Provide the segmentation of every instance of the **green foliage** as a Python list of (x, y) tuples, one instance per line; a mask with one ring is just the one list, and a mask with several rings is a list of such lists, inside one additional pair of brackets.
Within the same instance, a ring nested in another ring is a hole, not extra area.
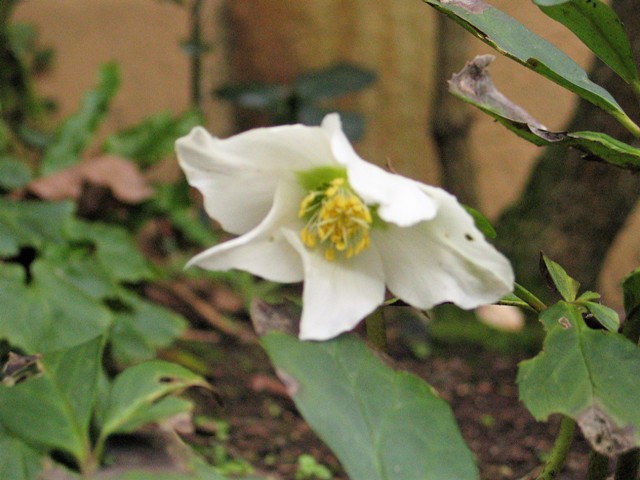
[(638, 71), (635, 64), (630, 43), (626, 35), (621, 21), (611, 7), (600, 0), (533, 0), (545, 14), (569, 28), (585, 45), (622, 78), (629, 83), (638, 81)]
[(423, 381), (405, 372), (396, 372), (386, 366), (356, 337), (347, 335), (325, 342), (303, 342), (282, 333), (271, 332), (261, 337), (261, 342), (301, 413), (310, 425), (335, 453), (352, 480), (369, 480), (393, 478), (407, 478), (434, 479), (455, 478), (460, 480), (479, 478), (471, 455), (460, 435), (448, 405)]
[[(321, 103), (327, 100), (335, 99), (367, 88), (375, 82), (376, 74), (372, 71), (350, 64), (340, 63), (324, 69), (301, 74), (290, 84), (253, 83), (225, 85), (214, 93), (220, 98), (231, 101), (242, 107), (267, 112), (272, 118), (274, 124), (302, 123), (308, 125), (319, 125), (323, 117), (336, 109), (327, 109)], [(365, 123), (362, 115), (352, 112), (339, 111), (345, 133), (352, 140), (359, 140), (364, 133)]]
[(303, 454), (298, 457), (298, 466), (296, 471), (295, 480), (311, 480), (315, 479), (320, 480), (331, 480), (332, 476), (331, 471), (326, 467), (318, 463), (312, 455), (307, 454)]
[(0, 191), (4, 190), (9, 191), (15, 190), (24, 187), (32, 178), (32, 172), (22, 161), (8, 156), (0, 156)]
[(94, 89), (86, 93), (79, 109), (75, 114), (67, 118), (58, 129), (52, 142), (45, 151), (41, 163), (40, 169), (42, 174), (46, 175), (76, 164), (80, 159), (81, 152), (87, 147), (100, 123), (106, 114), (111, 101), (119, 88), (120, 80), (119, 68), (115, 62), (111, 62), (102, 66), (99, 75), (99, 83)]
[(41, 454), (26, 444), (10, 434), (0, 425), (0, 478), (16, 480), (34, 480), (42, 469)]
[(585, 323), (579, 306), (564, 302), (560, 302), (541, 314), (540, 318), (547, 332), (542, 353), (533, 359), (521, 363), (518, 376), (521, 399), (536, 418), (543, 420), (553, 413), (561, 413), (575, 419), (594, 449), (601, 453), (614, 456), (640, 444), (640, 412), (637, 408), (637, 400), (640, 396), (640, 385), (636, 380), (636, 373), (640, 367), (640, 352), (634, 344), (620, 335), (602, 330), (591, 329)]
[(108, 137), (103, 146), (103, 151), (116, 154), (136, 161), (141, 167), (146, 168), (173, 153), (176, 139), (187, 134), (194, 126), (202, 124), (203, 120), (202, 115), (195, 111), (187, 111), (175, 118), (168, 112), (158, 113), (145, 118), (142, 122), (128, 129), (114, 134)]

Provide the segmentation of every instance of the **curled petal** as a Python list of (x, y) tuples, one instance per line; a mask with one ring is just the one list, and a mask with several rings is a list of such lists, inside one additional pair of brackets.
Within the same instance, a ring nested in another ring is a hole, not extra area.
[(444, 302), (452, 302), (466, 310), (496, 301), (513, 289), (514, 275), (509, 261), (491, 245), (487, 242), (475, 226), (471, 217), (460, 205), (453, 196), (438, 188), (423, 186), (439, 203), (438, 215), (432, 220), (420, 223), (408, 228), (401, 228), (391, 225), (385, 230), (372, 231), (373, 240), (378, 248), (383, 262), (387, 285), (392, 293), (415, 307), (427, 309)]
[(330, 135), (333, 153), (337, 161), (346, 167), (349, 183), (354, 190), (368, 205), (378, 205), (377, 214), (385, 221), (403, 227), (410, 226), (422, 221), (434, 218), (437, 211), (437, 203), (421, 188), (422, 184), (402, 176), (390, 173), (375, 165), (367, 162), (360, 158), (354, 150), (342, 130), (338, 114), (330, 114), (325, 117), (322, 126)]
[(282, 182), (277, 188), (272, 209), (256, 228), (241, 236), (206, 250), (190, 260), (186, 267), (196, 265), (209, 270), (224, 271), (232, 269), (243, 270), (271, 281), (287, 283), (303, 281), (303, 267), (300, 257), (283, 235), (282, 226), (284, 222), (291, 222), (291, 218), (295, 218), (300, 197), (297, 186)]
[(332, 163), (332, 154), (327, 136), (321, 127), (287, 126), (254, 129), (226, 139), (213, 138), (204, 128), (197, 127), (176, 142), (178, 158), (190, 184), (203, 194), (205, 210), (213, 219), (217, 220), (226, 231), (236, 234), (246, 233), (260, 223), (271, 207), (276, 186), (281, 178), (293, 178), (294, 171), (309, 169)]
[(303, 294), (303, 309), (299, 337), (303, 340), (327, 340), (352, 329), (366, 316), (384, 301), (385, 286), (381, 262), (375, 246), (348, 260), (326, 261), (320, 250), (308, 250), (301, 242), (297, 233), (291, 230), (285, 230), (286, 237), (302, 258), (305, 280)]

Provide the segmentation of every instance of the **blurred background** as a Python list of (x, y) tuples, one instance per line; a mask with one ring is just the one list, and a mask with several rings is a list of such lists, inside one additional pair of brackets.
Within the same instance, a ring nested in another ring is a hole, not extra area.
[[(54, 118), (62, 119), (77, 110), (82, 94), (94, 84), (101, 64), (114, 59), (121, 67), (122, 85), (100, 130), (101, 137), (136, 124), (147, 116), (164, 110), (179, 114), (191, 107), (197, 94), (209, 131), (221, 138), (260, 121), (260, 117), (242, 116), (231, 102), (211, 94), (225, 85), (264, 82), (271, 84), (290, 84), (301, 75), (345, 62), (374, 72), (377, 80), (368, 87), (339, 99), (329, 106), (360, 113), (366, 121), (364, 133), (355, 146), (363, 158), (381, 165), (390, 164), (397, 172), (431, 184), (443, 184), (442, 171), (432, 133), (439, 120), (433, 117), (437, 88), (438, 51), (444, 37), (438, 33), (437, 13), (421, 1), (309, 0), (205, 0), (201, 1), (119, 0), (25, 0), (18, 3), (12, 20), (36, 25), (41, 45), (53, 48), (56, 57), (49, 71), (37, 77), (36, 90), (58, 102)], [(454, 100), (470, 121), (471, 160), (476, 171), (477, 196), (474, 206), (494, 221), (509, 204), (517, 200), (540, 149), (514, 136), (492, 120)], [(575, 105), (575, 98), (561, 88), (505, 58), (498, 58), (491, 66), (494, 82), (508, 96), (552, 130), (562, 130)], [(620, 308), (619, 282), (640, 259), (640, 217), (636, 211), (610, 250), (600, 282), (607, 301)], [(492, 3), (521, 21), (587, 68), (591, 60), (578, 41), (561, 26), (548, 20), (532, 3), (497, 0)], [(197, 5), (199, 34), (206, 48), (202, 50), (198, 92), (194, 94), (192, 56), (187, 55), (193, 36)], [(453, 24), (454, 33), (464, 41), (455, 47), (466, 58), (493, 51)], [(174, 160), (168, 162), (162, 175), (180, 175)], [(463, 67), (464, 61), (443, 74), (446, 78)]]

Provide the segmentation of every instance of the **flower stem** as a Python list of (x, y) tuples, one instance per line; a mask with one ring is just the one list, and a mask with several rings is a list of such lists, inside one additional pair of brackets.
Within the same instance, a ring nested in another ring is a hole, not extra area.
[(634, 480), (638, 478), (640, 458), (640, 449), (635, 448), (619, 456), (616, 467), (614, 480)]
[(519, 284), (515, 282), (514, 294), (519, 298), (526, 303), (537, 312), (539, 313), (547, 309), (546, 305), (532, 293)]
[(589, 458), (589, 463), (587, 473), (585, 480), (605, 480), (607, 476), (609, 464), (609, 458), (604, 455), (594, 451), (592, 451)]
[(368, 342), (381, 352), (387, 353), (387, 347), (386, 330), (384, 318), (382, 311), (382, 308), (378, 308), (373, 313), (369, 315), (365, 321)]
[(574, 437), (576, 423), (571, 417), (563, 416), (560, 426), (559, 431), (552, 449), (549, 454), (548, 459), (541, 474), (537, 478), (537, 480), (554, 480), (561, 470)]

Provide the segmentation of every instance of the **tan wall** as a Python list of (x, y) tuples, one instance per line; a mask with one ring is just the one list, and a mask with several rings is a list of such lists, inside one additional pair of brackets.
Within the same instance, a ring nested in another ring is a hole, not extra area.
[[(380, 76), (376, 86), (356, 96), (347, 105), (364, 113), (369, 121), (366, 138), (358, 147), (363, 157), (381, 164), (390, 161), (398, 171), (430, 183), (438, 183), (438, 169), (432, 146), (426, 135), (432, 88), (435, 11), (419, 0), (228, 0), (210, 0), (206, 27), (215, 51), (208, 59), (205, 84), (214, 87), (224, 83), (230, 69), (243, 79), (285, 81), (305, 70), (322, 67), (339, 60), (353, 61), (376, 70)], [(82, 92), (94, 83), (97, 66), (113, 57), (121, 63), (124, 83), (106, 127), (112, 129), (128, 126), (150, 113), (166, 109), (179, 112), (188, 106), (189, 79), (187, 59), (177, 44), (188, 36), (188, 17), (185, 10), (167, 1), (149, 0), (27, 0), (18, 7), (17, 18), (39, 24), (43, 42), (57, 49), (56, 69), (39, 83), (42, 91), (59, 99), (63, 116), (75, 110)], [(479, 112), (472, 136), (477, 158), (482, 211), (492, 217), (517, 197), (538, 149), (510, 134)], [(496, 83), (502, 91), (552, 129), (561, 129), (574, 103), (573, 97), (544, 79), (500, 56), (491, 68)], [(589, 61), (586, 51), (568, 31), (549, 21), (529, 1), (493, 0), (493, 4), (505, 10), (566, 51), (584, 65)], [(616, 251), (618, 258), (606, 268), (608, 291), (633, 264), (640, 264), (636, 221), (635, 230), (626, 232), (627, 240)], [(210, 100), (207, 105), (210, 131), (222, 136), (232, 132), (228, 106)], [(491, 49), (474, 40), (472, 54), (491, 53)], [(234, 48), (258, 54), (233, 56)], [(227, 31), (221, 28), (223, 18), (229, 19)]]

